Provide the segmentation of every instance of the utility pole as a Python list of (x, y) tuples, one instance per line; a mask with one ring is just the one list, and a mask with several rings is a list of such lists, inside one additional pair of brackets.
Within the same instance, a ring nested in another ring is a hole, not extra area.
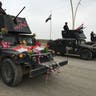
[[(51, 37), (52, 33), (51, 35), (52, 32), (52, 19), (51, 17), (50, 24), (50, 41), (52, 38), (51, 39), (52, 35)], [(51, 15), (52, 15), (52, 14), (51, 13)]]

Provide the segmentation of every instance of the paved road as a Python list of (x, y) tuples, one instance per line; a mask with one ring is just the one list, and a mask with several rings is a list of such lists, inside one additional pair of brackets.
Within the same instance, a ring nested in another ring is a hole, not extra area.
[[(81, 60), (77, 58), (69, 58), (69, 64), (65, 66), (65, 67), (61, 69), (62, 72), (58, 74), (55, 73), (50, 76), (46, 82), (44, 76), (38, 77), (39, 78), (29, 79), (25, 78), (22, 84), (19, 86), (12, 88), (9, 87), (2, 83), (1, 79), (0, 82), (0, 96), (96, 96), (96, 60), (89, 61)], [(65, 60), (65, 57), (58, 57), (58, 55), (55, 59), (58, 61), (61, 60)]]

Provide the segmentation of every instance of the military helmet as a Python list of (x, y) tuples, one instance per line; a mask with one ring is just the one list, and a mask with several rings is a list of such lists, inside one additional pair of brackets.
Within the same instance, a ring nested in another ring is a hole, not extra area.
[(68, 23), (69, 22), (65, 22), (66, 26)]

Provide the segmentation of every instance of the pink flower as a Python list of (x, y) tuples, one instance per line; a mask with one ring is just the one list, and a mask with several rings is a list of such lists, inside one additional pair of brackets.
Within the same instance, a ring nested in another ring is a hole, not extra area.
[(8, 48), (9, 47), (9, 43), (7, 42), (1, 42), (2, 47), (4, 48)]

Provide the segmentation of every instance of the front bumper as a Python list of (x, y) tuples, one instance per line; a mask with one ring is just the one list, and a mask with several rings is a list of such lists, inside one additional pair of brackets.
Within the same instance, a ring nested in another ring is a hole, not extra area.
[[(43, 74), (47, 74), (48, 70), (55, 70), (57, 68), (59, 68), (69, 63), (67, 62), (69, 61), (64, 61), (57, 63), (53, 61), (48, 62), (37, 65), (39, 66), (33, 70), (31, 70), (29, 74), (30, 74), (29, 77), (32, 78)], [(52, 71), (50, 71), (50, 72), (51, 72)]]

